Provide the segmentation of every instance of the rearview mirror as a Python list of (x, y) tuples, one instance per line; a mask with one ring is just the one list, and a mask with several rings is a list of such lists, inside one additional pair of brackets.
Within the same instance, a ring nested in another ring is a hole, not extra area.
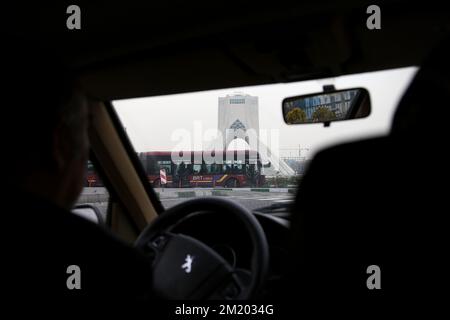
[(355, 89), (338, 90), (334, 90), (318, 93), (285, 98), (282, 103), (283, 116), (286, 123), (291, 124), (322, 123), (328, 124), (333, 121), (347, 120), (367, 117), (370, 113), (371, 107), (369, 94), (367, 90), (363, 88), (353, 88)]

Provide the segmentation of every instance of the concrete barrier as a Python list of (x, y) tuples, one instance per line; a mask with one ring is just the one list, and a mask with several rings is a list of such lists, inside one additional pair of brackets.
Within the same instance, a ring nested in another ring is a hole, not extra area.
[(220, 190), (212, 190), (211, 195), (214, 196), (228, 196), (230, 193), (226, 191)]
[(91, 203), (108, 202), (109, 199), (109, 195), (107, 194), (82, 194), (78, 199), (77, 203)]
[(196, 192), (194, 191), (185, 191), (181, 192), (178, 192), (178, 197), (181, 198), (187, 198), (196, 197)]
[(270, 189), (268, 188), (251, 188), (250, 191), (255, 192), (270, 192)]
[[(200, 197), (209, 196), (229, 196), (241, 192), (253, 192), (276, 193), (286, 193), (295, 194), (297, 190), (296, 188), (191, 188), (187, 189), (169, 188), (155, 188), (155, 192), (159, 199), (182, 198)], [(106, 188), (84, 188), (84, 189), (78, 200), (78, 203), (97, 203), (108, 202), (109, 196)]]

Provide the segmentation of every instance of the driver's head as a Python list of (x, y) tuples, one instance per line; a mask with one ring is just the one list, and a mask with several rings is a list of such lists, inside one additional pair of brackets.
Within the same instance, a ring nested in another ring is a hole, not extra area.
[(70, 73), (51, 53), (35, 43), (13, 40), (9, 40), (1, 55), (2, 84), (3, 88), (1, 97), (3, 118), (1, 138), (4, 142), (4, 155), (2, 159), (8, 185), (45, 198), (62, 207), (70, 208), (81, 192), (89, 145), (87, 133), (88, 127), (88, 107), (86, 98), (77, 84), (76, 76)]

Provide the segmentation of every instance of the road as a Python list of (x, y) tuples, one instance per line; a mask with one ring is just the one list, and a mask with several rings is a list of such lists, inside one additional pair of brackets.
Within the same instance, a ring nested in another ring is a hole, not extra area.
[[(277, 193), (268, 192), (232, 191), (226, 195), (220, 196), (237, 202), (243, 206), (251, 210), (271, 205), (275, 203), (282, 203), (291, 202), (293, 198), (293, 194), (277, 192)], [(161, 197), (161, 201), (164, 207), (165, 208), (169, 208), (190, 198), (165, 198)]]
[[(289, 193), (287, 189), (280, 188), (260, 189), (265, 191), (258, 191), (258, 189), (238, 188), (230, 190), (206, 188), (173, 188), (165, 189), (157, 188), (156, 191), (163, 205), (166, 209), (174, 206), (182, 202), (192, 198), (215, 196), (222, 197), (234, 201), (251, 210), (271, 205), (277, 203), (288, 203), (292, 201), (294, 193)], [(108, 195), (106, 189), (102, 188), (85, 188), (78, 202), (79, 203), (90, 203), (98, 207), (103, 214), (106, 215)]]

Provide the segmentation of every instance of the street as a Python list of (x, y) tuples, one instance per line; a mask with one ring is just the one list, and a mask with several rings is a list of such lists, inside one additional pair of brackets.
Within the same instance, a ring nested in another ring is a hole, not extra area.
[[(272, 205), (278, 203), (290, 203), (293, 199), (295, 193), (295, 189), (281, 188), (236, 188), (232, 189), (208, 188), (155, 188), (155, 191), (165, 209), (169, 208), (189, 199), (203, 197), (212, 197), (210, 196), (222, 197), (234, 201), (251, 210)], [(79, 204), (84, 203), (88, 203), (97, 206), (105, 217), (108, 203), (108, 194), (105, 188), (85, 188), (78, 201)]]
[[(243, 206), (251, 210), (271, 205), (275, 203), (280, 203), (291, 202), (293, 198), (294, 194), (286, 192), (263, 192), (244, 190), (235, 189), (228, 191), (223, 191), (215, 190), (218, 194), (209, 194), (205, 191), (203, 195), (201, 191), (199, 196), (197, 193), (194, 197), (205, 196), (203, 197), (212, 196), (217, 196), (232, 200), (237, 202)], [(160, 196), (161, 201), (164, 207), (165, 208), (169, 208), (188, 199), (193, 197), (182, 198), (176, 197), (168, 197)], [(167, 190), (160, 192), (160, 195), (164, 193)]]

